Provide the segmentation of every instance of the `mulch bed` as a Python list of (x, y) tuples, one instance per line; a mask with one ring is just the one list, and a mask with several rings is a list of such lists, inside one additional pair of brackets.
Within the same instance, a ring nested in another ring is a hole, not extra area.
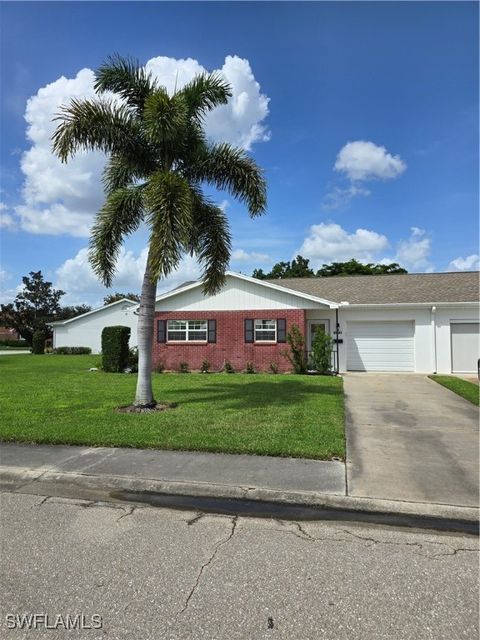
[(171, 409), (175, 409), (178, 405), (175, 403), (163, 404), (157, 403), (156, 405), (150, 406), (140, 406), (130, 405), (119, 407), (116, 410), (117, 413), (150, 413), (166, 411)]

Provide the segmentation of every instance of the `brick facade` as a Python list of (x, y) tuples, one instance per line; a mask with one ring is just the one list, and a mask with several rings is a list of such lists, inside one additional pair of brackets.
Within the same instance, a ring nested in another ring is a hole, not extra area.
[[(293, 324), (297, 324), (305, 335), (306, 331), (306, 312), (302, 309), (278, 310), (188, 312), (182, 311), (163, 311), (155, 313), (155, 329), (153, 353), (154, 368), (161, 362), (166, 370), (178, 370), (180, 362), (186, 362), (191, 370), (200, 369), (204, 360), (209, 361), (211, 371), (218, 371), (223, 368), (225, 360), (229, 360), (236, 372), (244, 370), (248, 361), (253, 362), (256, 369), (260, 371), (268, 371), (271, 363), (275, 362), (282, 373), (291, 370), (291, 365), (283, 353), (289, 348), (287, 343), (268, 344), (254, 343), (245, 343), (244, 328), (244, 319), (276, 319), (285, 318), (287, 333)], [(157, 320), (216, 320), (216, 343), (159, 343), (157, 339)]]

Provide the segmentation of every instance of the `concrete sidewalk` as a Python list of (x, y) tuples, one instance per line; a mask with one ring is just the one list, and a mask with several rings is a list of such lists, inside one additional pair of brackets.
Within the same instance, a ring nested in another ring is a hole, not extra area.
[(123, 448), (96, 448), (72, 446), (1, 443), (0, 448), (0, 490), (38, 495), (88, 499), (96, 501), (116, 499), (118, 492), (150, 492), (175, 496), (190, 496), (206, 498), (236, 499), (301, 506), (356, 513), (441, 519), (453, 521), (478, 522), (478, 509), (418, 502), (383, 500), (346, 495), (345, 464), (341, 462), (256, 456), (150, 450)]

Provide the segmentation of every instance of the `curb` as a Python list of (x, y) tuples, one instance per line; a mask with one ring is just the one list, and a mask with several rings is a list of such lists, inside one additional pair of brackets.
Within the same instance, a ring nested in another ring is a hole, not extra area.
[(0, 467), (0, 481), (6, 485), (13, 484), (11, 490), (16, 493), (28, 493), (71, 498), (86, 497), (108, 499), (112, 501), (122, 501), (117, 496), (120, 491), (135, 493), (145, 492), (173, 496), (187, 496), (199, 498), (214, 498), (226, 500), (245, 500), (261, 503), (275, 503), (281, 505), (301, 507), (309, 507), (331, 511), (347, 512), (373, 516), (387, 516), (455, 522), (478, 526), (480, 510), (474, 507), (395, 501), (312, 492), (295, 492), (267, 489), (196, 482), (185, 482), (111, 475), (97, 475), (74, 472), (61, 472), (46, 468), (31, 469), (20, 467)]

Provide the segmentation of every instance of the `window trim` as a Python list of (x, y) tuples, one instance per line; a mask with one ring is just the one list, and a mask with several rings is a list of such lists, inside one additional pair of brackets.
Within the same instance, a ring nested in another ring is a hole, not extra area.
[[(175, 343), (184, 344), (204, 344), (208, 343), (208, 320), (192, 319), (181, 319), (178, 318), (174, 319), (168, 319), (166, 323), (166, 343), (175, 344)], [(180, 322), (185, 323), (185, 334), (186, 336), (184, 340), (180, 339), (169, 339), (169, 333), (172, 332), (184, 331), (180, 330), (169, 329), (169, 324), (172, 322)], [(205, 339), (189, 339), (189, 332), (194, 332), (205, 331)], [(203, 329), (189, 329), (190, 323), (203, 323), (206, 327)]]
[[(253, 336), (255, 344), (276, 344), (278, 336), (278, 324), (277, 319), (273, 318), (255, 318), (253, 322)], [(257, 331), (272, 331), (272, 329), (257, 329), (257, 322), (269, 322), (274, 324), (274, 330), (275, 336), (273, 340), (267, 340), (257, 339)]]

